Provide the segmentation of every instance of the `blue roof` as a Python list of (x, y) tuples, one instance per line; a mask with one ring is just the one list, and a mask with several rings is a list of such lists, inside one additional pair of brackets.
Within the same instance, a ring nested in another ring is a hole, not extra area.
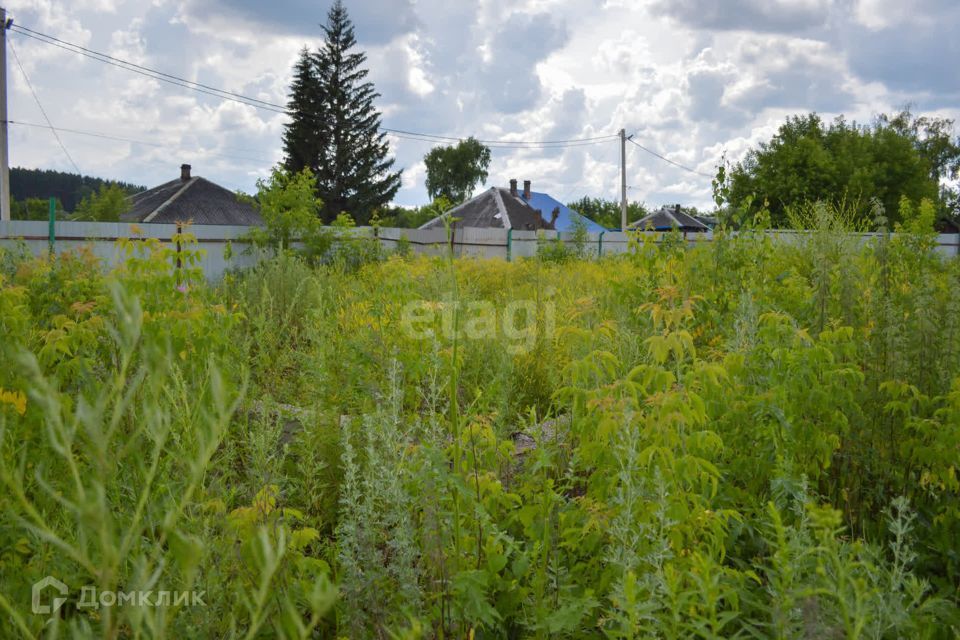
[(555, 230), (566, 232), (575, 231), (574, 220), (579, 219), (584, 222), (588, 232), (602, 232), (606, 228), (598, 224), (574, 211), (547, 194), (538, 192), (531, 192), (531, 197), (527, 201), (529, 205), (541, 211), (541, 217), (549, 222), (554, 208), (559, 208), (559, 215), (555, 223)]

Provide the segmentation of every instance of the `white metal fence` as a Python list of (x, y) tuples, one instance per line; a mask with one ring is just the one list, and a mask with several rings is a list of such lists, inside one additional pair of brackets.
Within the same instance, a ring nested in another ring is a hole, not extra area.
[[(541, 244), (559, 239), (569, 243), (576, 239), (573, 233), (550, 231), (537, 231), (473, 228), (456, 229), (449, 239), (445, 229), (411, 229), (360, 227), (338, 231), (341, 241), (351, 238), (375, 238), (388, 250), (395, 249), (405, 242), (414, 253), (443, 256), (452, 247), (454, 256), (513, 259), (535, 256)], [(111, 266), (124, 258), (115, 241), (124, 238), (156, 238), (168, 243), (178, 230), (175, 224), (143, 224), (59, 221), (54, 224), (54, 250), (58, 252), (85, 246)], [(207, 279), (216, 280), (229, 268), (240, 268), (254, 265), (261, 258), (244, 237), (250, 227), (215, 225), (191, 225), (187, 230), (195, 236), (203, 253), (200, 264)], [(46, 253), (50, 247), (49, 223), (45, 221), (0, 221), (0, 247), (13, 247), (20, 243), (35, 255)], [(608, 231), (586, 234), (585, 248), (593, 255), (609, 255), (626, 252), (628, 248), (628, 235), (621, 232)], [(944, 256), (956, 256), (960, 247), (960, 234), (943, 234), (938, 236), (938, 249)], [(805, 232), (779, 230), (768, 232), (782, 241), (794, 241)], [(712, 240), (712, 233), (684, 233), (686, 241), (692, 243)], [(865, 242), (869, 242), (879, 234), (857, 234)], [(647, 232), (660, 241), (664, 233)], [(226, 250), (229, 245), (231, 255), (228, 260)]]

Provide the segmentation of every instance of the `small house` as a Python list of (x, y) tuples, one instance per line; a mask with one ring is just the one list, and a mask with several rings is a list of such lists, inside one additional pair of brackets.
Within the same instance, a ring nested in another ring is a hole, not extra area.
[(669, 231), (676, 229), (682, 232), (706, 232), (710, 230), (708, 226), (699, 220), (682, 211), (681, 205), (678, 204), (672, 207), (664, 206), (660, 209), (629, 225), (628, 229), (640, 230)]
[(544, 230), (572, 231), (581, 223), (589, 232), (604, 231), (603, 227), (572, 210), (546, 193), (531, 191), (531, 181), (525, 179), (522, 192), (517, 189), (517, 179), (511, 179), (509, 188), (492, 187), (424, 224), (419, 228), (424, 229), (443, 227), (446, 219), (453, 218), (452, 227), (499, 228), (521, 230)]
[(179, 178), (130, 196), (128, 211), (120, 216), (121, 221), (143, 223), (166, 223), (189, 222), (199, 225), (224, 225), (257, 226), (264, 224), (262, 218), (254, 205), (241, 199), (237, 194), (200, 176), (192, 176), (190, 164), (182, 164)]

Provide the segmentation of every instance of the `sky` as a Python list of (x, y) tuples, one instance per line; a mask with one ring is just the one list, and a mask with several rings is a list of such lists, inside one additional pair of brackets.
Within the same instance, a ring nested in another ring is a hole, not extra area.
[[(653, 206), (670, 203), (710, 207), (711, 178), (722, 158), (735, 163), (760, 142), (768, 140), (789, 115), (815, 111), (828, 119), (841, 115), (862, 123), (910, 104), (916, 114), (960, 118), (960, 4), (954, 0), (488, 0), (344, 0), (377, 90), (384, 127), (439, 135), (497, 140), (567, 140), (608, 135), (624, 128), (639, 144), (697, 172), (682, 170), (628, 143), (627, 168), (628, 197)], [(8, 119), (40, 125), (45, 120), (16, 61), (18, 57), (52, 125), (139, 141), (135, 143), (60, 132), (72, 163), (48, 129), (10, 124), (10, 165), (73, 171), (150, 186), (176, 178), (182, 163), (192, 164), (193, 172), (232, 189), (255, 192), (256, 182), (281, 160), (285, 115), (188, 91), (8, 32)], [(151, 68), (272, 103), (286, 103), (292, 68), (302, 47), (318, 47), (329, 3), (309, 0), (6, 0), (7, 12), (19, 25)], [(585, 195), (619, 199), (619, 141), (611, 140), (559, 149), (494, 149), (487, 186), (506, 186), (510, 178), (531, 180), (534, 188), (567, 202)], [(431, 143), (391, 137), (389, 146), (404, 180), (394, 202), (407, 206), (426, 204), (424, 157)]]

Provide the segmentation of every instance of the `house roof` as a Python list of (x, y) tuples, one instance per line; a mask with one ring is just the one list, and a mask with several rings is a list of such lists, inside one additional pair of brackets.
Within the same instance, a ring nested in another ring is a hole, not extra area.
[[(424, 224), (420, 228), (435, 228), (443, 226), (445, 217), (451, 215), (457, 219), (454, 223), (454, 228), (470, 227), (489, 228), (540, 229), (555, 229), (561, 231), (574, 231), (576, 219), (582, 220), (585, 224), (587, 231), (594, 232), (604, 231), (603, 227), (567, 207), (546, 193), (530, 192), (530, 199), (524, 198), (522, 191), (513, 196), (508, 188), (491, 187), (440, 216)], [(559, 212), (554, 225), (550, 223), (554, 209)]]
[(120, 216), (122, 221), (147, 223), (170, 223), (191, 221), (199, 225), (233, 225), (254, 226), (263, 224), (262, 218), (254, 206), (239, 199), (235, 193), (199, 176), (191, 177), (187, 176), (160, 185), (129, 197), (129, 210)]
[(443, 227), (445, 218), (449, 216), (455, 218), (452, 227), (457, 228), (465, 227), (519, 229), (552, 229), (548, 217), (542, 216), (540, 212), (532, 207), (519, 195), (515, 196), (507, 189), (492, 187), (478, 195), (422, 225), (421, 229)]
[(693, 217), (681, 211), (679, 205), (672, 207), (665, 206), (660, 209), (629, 225), (628, 228), (644, 230), (651, 228), (656, 231), (667, 231), (677, 228), (681, 231), (688, 231), (699, 232), (708, 231), (709, 227)]
[(576, 221), (579, 220), (583, 222), (588, 232), (602, 232), (605, 228), (566, 206), (546, 193), (536, 192), (531, 192), (531, 197), (525, 201), (532, 207), (540, 211), (543, 218), (549, 220), (555, 207), (559, 209), (559, 214), (553, 226), (556, 230), (565, 232), (574, 231)]

